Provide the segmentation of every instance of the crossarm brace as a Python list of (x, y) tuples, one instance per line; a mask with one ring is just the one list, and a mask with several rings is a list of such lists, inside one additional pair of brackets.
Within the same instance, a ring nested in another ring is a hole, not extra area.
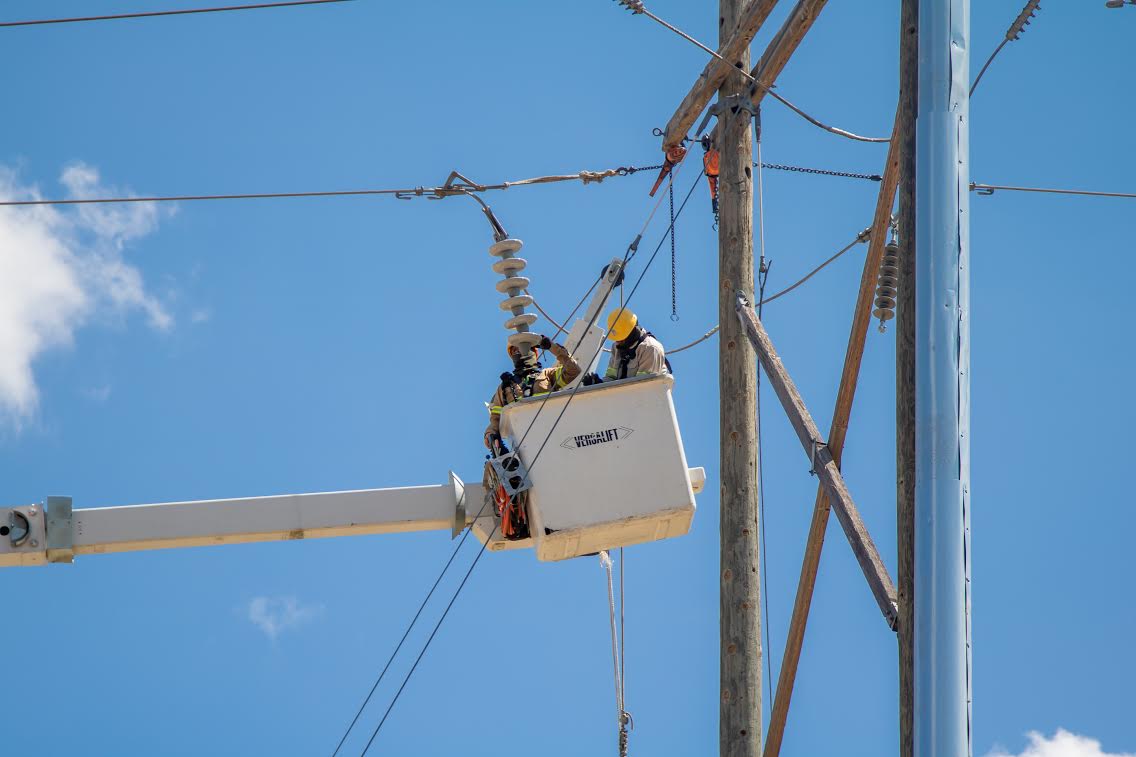
[(813, 470), (827, 491), (841, 525), (888, 625), (895, 631), (898, 612), (895, 587), (856, 507), (838, 466), (807, 409), (800, 394), (777, 354), (767, 333), (743, 295), (739, 293), (736, 308), (738, 317), (789, 419), (813, 465)]

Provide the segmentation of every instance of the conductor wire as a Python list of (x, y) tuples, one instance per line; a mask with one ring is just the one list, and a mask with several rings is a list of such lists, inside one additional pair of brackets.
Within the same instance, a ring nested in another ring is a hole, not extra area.
[(86, 22), (117, 20), (224, 12), (278, 8), (348, 2), (354, 0), (291, 0), (284, 2), (275, 2), (204, 8), (142, 12), (93, 16), (32, 20), (9, 22), (0, 22), (0, 28)]

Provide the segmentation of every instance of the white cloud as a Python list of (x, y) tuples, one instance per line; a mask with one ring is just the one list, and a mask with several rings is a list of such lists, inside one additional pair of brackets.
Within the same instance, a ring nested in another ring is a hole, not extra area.
[(83, 395), (93, 401), (100, 403), (106, 402), (111, 397), (112, 387), (108, 384), (97, 386), (92, 386), (82, 390)]
[(986, 757), (1136, 757), (1134, 753), (1113, 753), (1104, 751), (1099, 741), (1058, 728), (1051, 739), (1038, 732), (1029, 732), (1027, 736), (1029, 744), (1019, 755), (1013, 755), (999, 748), (989, 753)]
[(275, 641), (279, 634), (287, 630), (295, 628), (317, 618), (323, 611), (323, 607), (318, 605), (303, 606), (295, 597), (262, 597), (254, 597), (249, 603), (247, 610), (247, 618), (262, 631), (271, 640)]
[[(126, 247), (156, 230), (163, 212), (153, 202), (107, 205), (0, 207), (0, 355), (0, 421), (18, 426), (35, 413), (39, 396), (32, 363), (46, 350), (71, 344), (76, 331), (96, 315), (142, 311), (153, 328), (168, 330), (174, 322), (159, 300), (147, 293), (140, 271), (123, 258)], [(97, 170), (81, 163), (68, 166), (59, 178), (70, 200), (106, 194), (130, 195), (124, 191), (102, 185)], [(42, 196), (36, 187), (21, 185), (15, 172), (0, 165), (0, 197), (7, 199), (38, 199)]]

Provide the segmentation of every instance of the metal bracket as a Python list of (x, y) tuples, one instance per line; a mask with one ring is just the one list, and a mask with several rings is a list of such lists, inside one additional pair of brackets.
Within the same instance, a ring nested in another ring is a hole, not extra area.
[(711, 117), (720, 117), (722, 113), (731, 110), (735, 112), (742, 110), (748, 112), (753, 119), (759, 118), (759, 106), (755, 105), (748, 95), (737, 94), (724, 97), (720, 97), (718, 101), (709, 107), (695, 134), (696, 139), (700, 136), (708, 125)]
[(815, 439), (811, 439), (810, 462), (810, 467), (809, 471), (810, 475), (815, 476), (816, 474), (816, 458), (819, 451), (824, 448), (827, 448), (827, 443), (821, 440)]
[(45, 537), (47, 560), (54, 563), (72, 563), (74, 554), (72, 498), (67, 496), (48, 496), (46, 504), (45, 516), (46, 538)]
[(500, 484), (504, 489), (507, 496), (512, 497), (531, 488), (532, 484), (525, 466), (516, 450), (489, 460), (492, 466)]

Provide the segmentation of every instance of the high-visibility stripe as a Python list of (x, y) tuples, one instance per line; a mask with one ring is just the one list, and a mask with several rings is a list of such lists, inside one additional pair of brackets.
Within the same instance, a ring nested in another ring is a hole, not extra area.
[(490, 409), (491, 414), (496, 415), (500, 415), (502, 412), (502, 406), (491, 406)]
[(565, 381), (564, 383), (563, 376), (563, 366), (558, 366), (554, 372), (554, 377), (556, 386), (561, 387), (567, 386)]

